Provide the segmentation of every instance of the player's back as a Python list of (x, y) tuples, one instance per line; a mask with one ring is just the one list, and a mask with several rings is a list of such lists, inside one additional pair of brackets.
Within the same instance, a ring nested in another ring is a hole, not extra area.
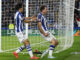
[(21, 14), (18, 10), (15, 14), (14, 18), (15, 20), (15, 31), (18, 32), (23, 32), (23, 17), (22, 12)]

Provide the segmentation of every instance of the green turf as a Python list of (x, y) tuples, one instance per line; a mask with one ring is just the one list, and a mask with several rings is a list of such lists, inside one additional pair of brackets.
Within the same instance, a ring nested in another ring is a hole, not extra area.
[[(53, 59), (48, 59), (47, 56), (47, 55), (42, 59), (38, 59), (40, 60), (80, 60), (80, 54), (70, 54), (73, 52), (80, 52), (80, 37), (74, 37), (74, 43), (72, 47), (66, 50), (59, 53), (54, 53), (53, 55), (57, 58)], [(21, 54), (20, 52), (19, 57), (19, 59), (16, 59), (13, 54), (9, 53), (0, 53), (0, 60), (30, 60), (29, 57), (29, 55), (27, 54)], [(33, 43), (35, 42), (39, 42), (37, 41), (33, 41)], [(16, 39), (16, 38), (17, 37), (13, 38)], [(6, 43), (7, 45), (7, 40)], [(12, 37), (11, 36), (11, 38), (12, 38)], [(37, 38), (36, 37), (36, 39), (37, 39)], [(14, 42), (14, 41), (13, 40), (13, 42)], [(37, 54), (37, 56), (38, 56), (38, 55)]]
[[(33, 50), (38, 49), (38, 50), (42, 50), (42, 51), (47, 49), (49, 46), (50, 44), (47, 40), (46, 42), (39, 34), (38, 36), (34, 35), (35, 36), (30, 35), (29, 38), (30, 43)], [(20, 47), (22, 44), (20, 44), (16, 36), (3, 36), (1, 37), (2, 41), (2, 45), (1, 43), (2, 49), (3, 51), (8, 50), (12, 50), (11, 49)], [(55, 51), (60, 50), (63, 48), (65, 43), (63, 43), (60, 44), (61, 41), (64, 42), (65, 40), (62, 36), (62, 39), (60, 40), (61, 39), (58, 40), (60, 45), (57, 46), (56, 50), (55, 48)], [(39, 42), (44, 42), (45, 41), (45, 43), (41, 43)], [(58, 38), (57, 35), (56, 38)], [(37, 43), (39, 44), (36, 44)], [(62, 44), (62, 45), (61, 46), (61, 44)], [(11, 51), (9, 51), (9, 52), (10, 52)]]

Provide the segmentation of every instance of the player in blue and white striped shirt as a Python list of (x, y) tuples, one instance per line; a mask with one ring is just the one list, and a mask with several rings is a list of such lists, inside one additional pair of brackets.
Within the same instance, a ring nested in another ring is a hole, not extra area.
[(15, 24), (15, 29), (16, 35), (20, 43), (21, 43), (25, 44), (22, 46), (17, 50), (12, 53), (16, 56), (17, 59), (18, 57), (18, 53), (25, 49), (26, 48), (27, 49), (29, 54), (32, 60), (33, 59), (39, 59), (39, 57), (33, 56), (33, 54), (29, 41), (27, 37), (24, 33), (23, 30), (24, 32), (24, 23), (28, 23), (36, 20), (36, 17), (24, 17), (22, 13), (23, 13), (23, 4), (22, 3), (18, 3), (16, 6), (17, 11), (14, 17), (16, 23)]
[(52, 55), (52, 53), (54, 49), (58, 44), (58, 42), (54, 36), (48, 31), (47, 26), (47, 18), (44, 16), (46, 15), (48, 10), (47, 7), (48, 6), (43, 5), (40, 7), (40, 11), (41, 11), (38, 15), (37, 17), (38, 25), (39, 30), (42, 37), (46, 40), (50, 42), (51, 44), (48, 50), (45, 50), (47, 51), (43, 53), (41, 57), (46, 56), (44, 55), (48, 53), (49, 50), (49, 54), (48, 58), (54, 58)]

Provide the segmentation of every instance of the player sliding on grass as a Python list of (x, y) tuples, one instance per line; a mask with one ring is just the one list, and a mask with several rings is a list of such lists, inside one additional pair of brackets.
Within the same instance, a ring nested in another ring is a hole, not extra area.
[(38, 15), (37, 17), (38, 25), (39, 30), (41, 35), (45, 40), (50, 42), (51, 44), (48, 50), (47, 50), (42, 54), (41, 58), (47, 54), (49, 51), (49, 55), (48, 58), (54, 58), (52, 55), (52, 53), (55, 48), (58, 44), (58, 42), (54, 36), (48, 31), (47, 26), (47, 19), (45, 15), (46, 15), (48, 11), (47, 6), (43, 5), (40, 7), (40, 11), (41, 11)]
[(16, 6), (17, 11), (14, 17), (14, 18), (16, 22), (15, 29), (16, 35), (20, 43), (21, 43), (25, 44), (22, 46), (17, 50), (12, 53), (16, 56), (17, 59), (18, 57), (18, 53), (25, 49), (26, 48), (27, 49), (29, 54), (32, 60), (33, 59), (39, 59), (39, 57), (33, 56), (33, 54), (28, 38), (27, 40), (27, 36), (24, 34), (23, 30), (24, 32), (23, 25), (24, 23), (28, 23), (36, 20), (36, 17), (28, 17), (24, 18), (22, 12), (23, 14), (23, 4), (22, 3), (18, 3)]

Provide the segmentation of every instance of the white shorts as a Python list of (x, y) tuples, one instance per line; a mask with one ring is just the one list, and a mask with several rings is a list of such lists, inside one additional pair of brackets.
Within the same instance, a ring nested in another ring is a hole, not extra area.
[(57, 40), (56, 39), (50, 32), (48, 32), (49, 34), (46, 38), (42, 33), (41, 35), (45, 40), (51, 42), (52, 38), (53, 39)]
[(25, 33), (21, 32), (16, 32), (16, 35), (20, 43), (24, 43), (22, 42), (27, 39), (27, 37)]

